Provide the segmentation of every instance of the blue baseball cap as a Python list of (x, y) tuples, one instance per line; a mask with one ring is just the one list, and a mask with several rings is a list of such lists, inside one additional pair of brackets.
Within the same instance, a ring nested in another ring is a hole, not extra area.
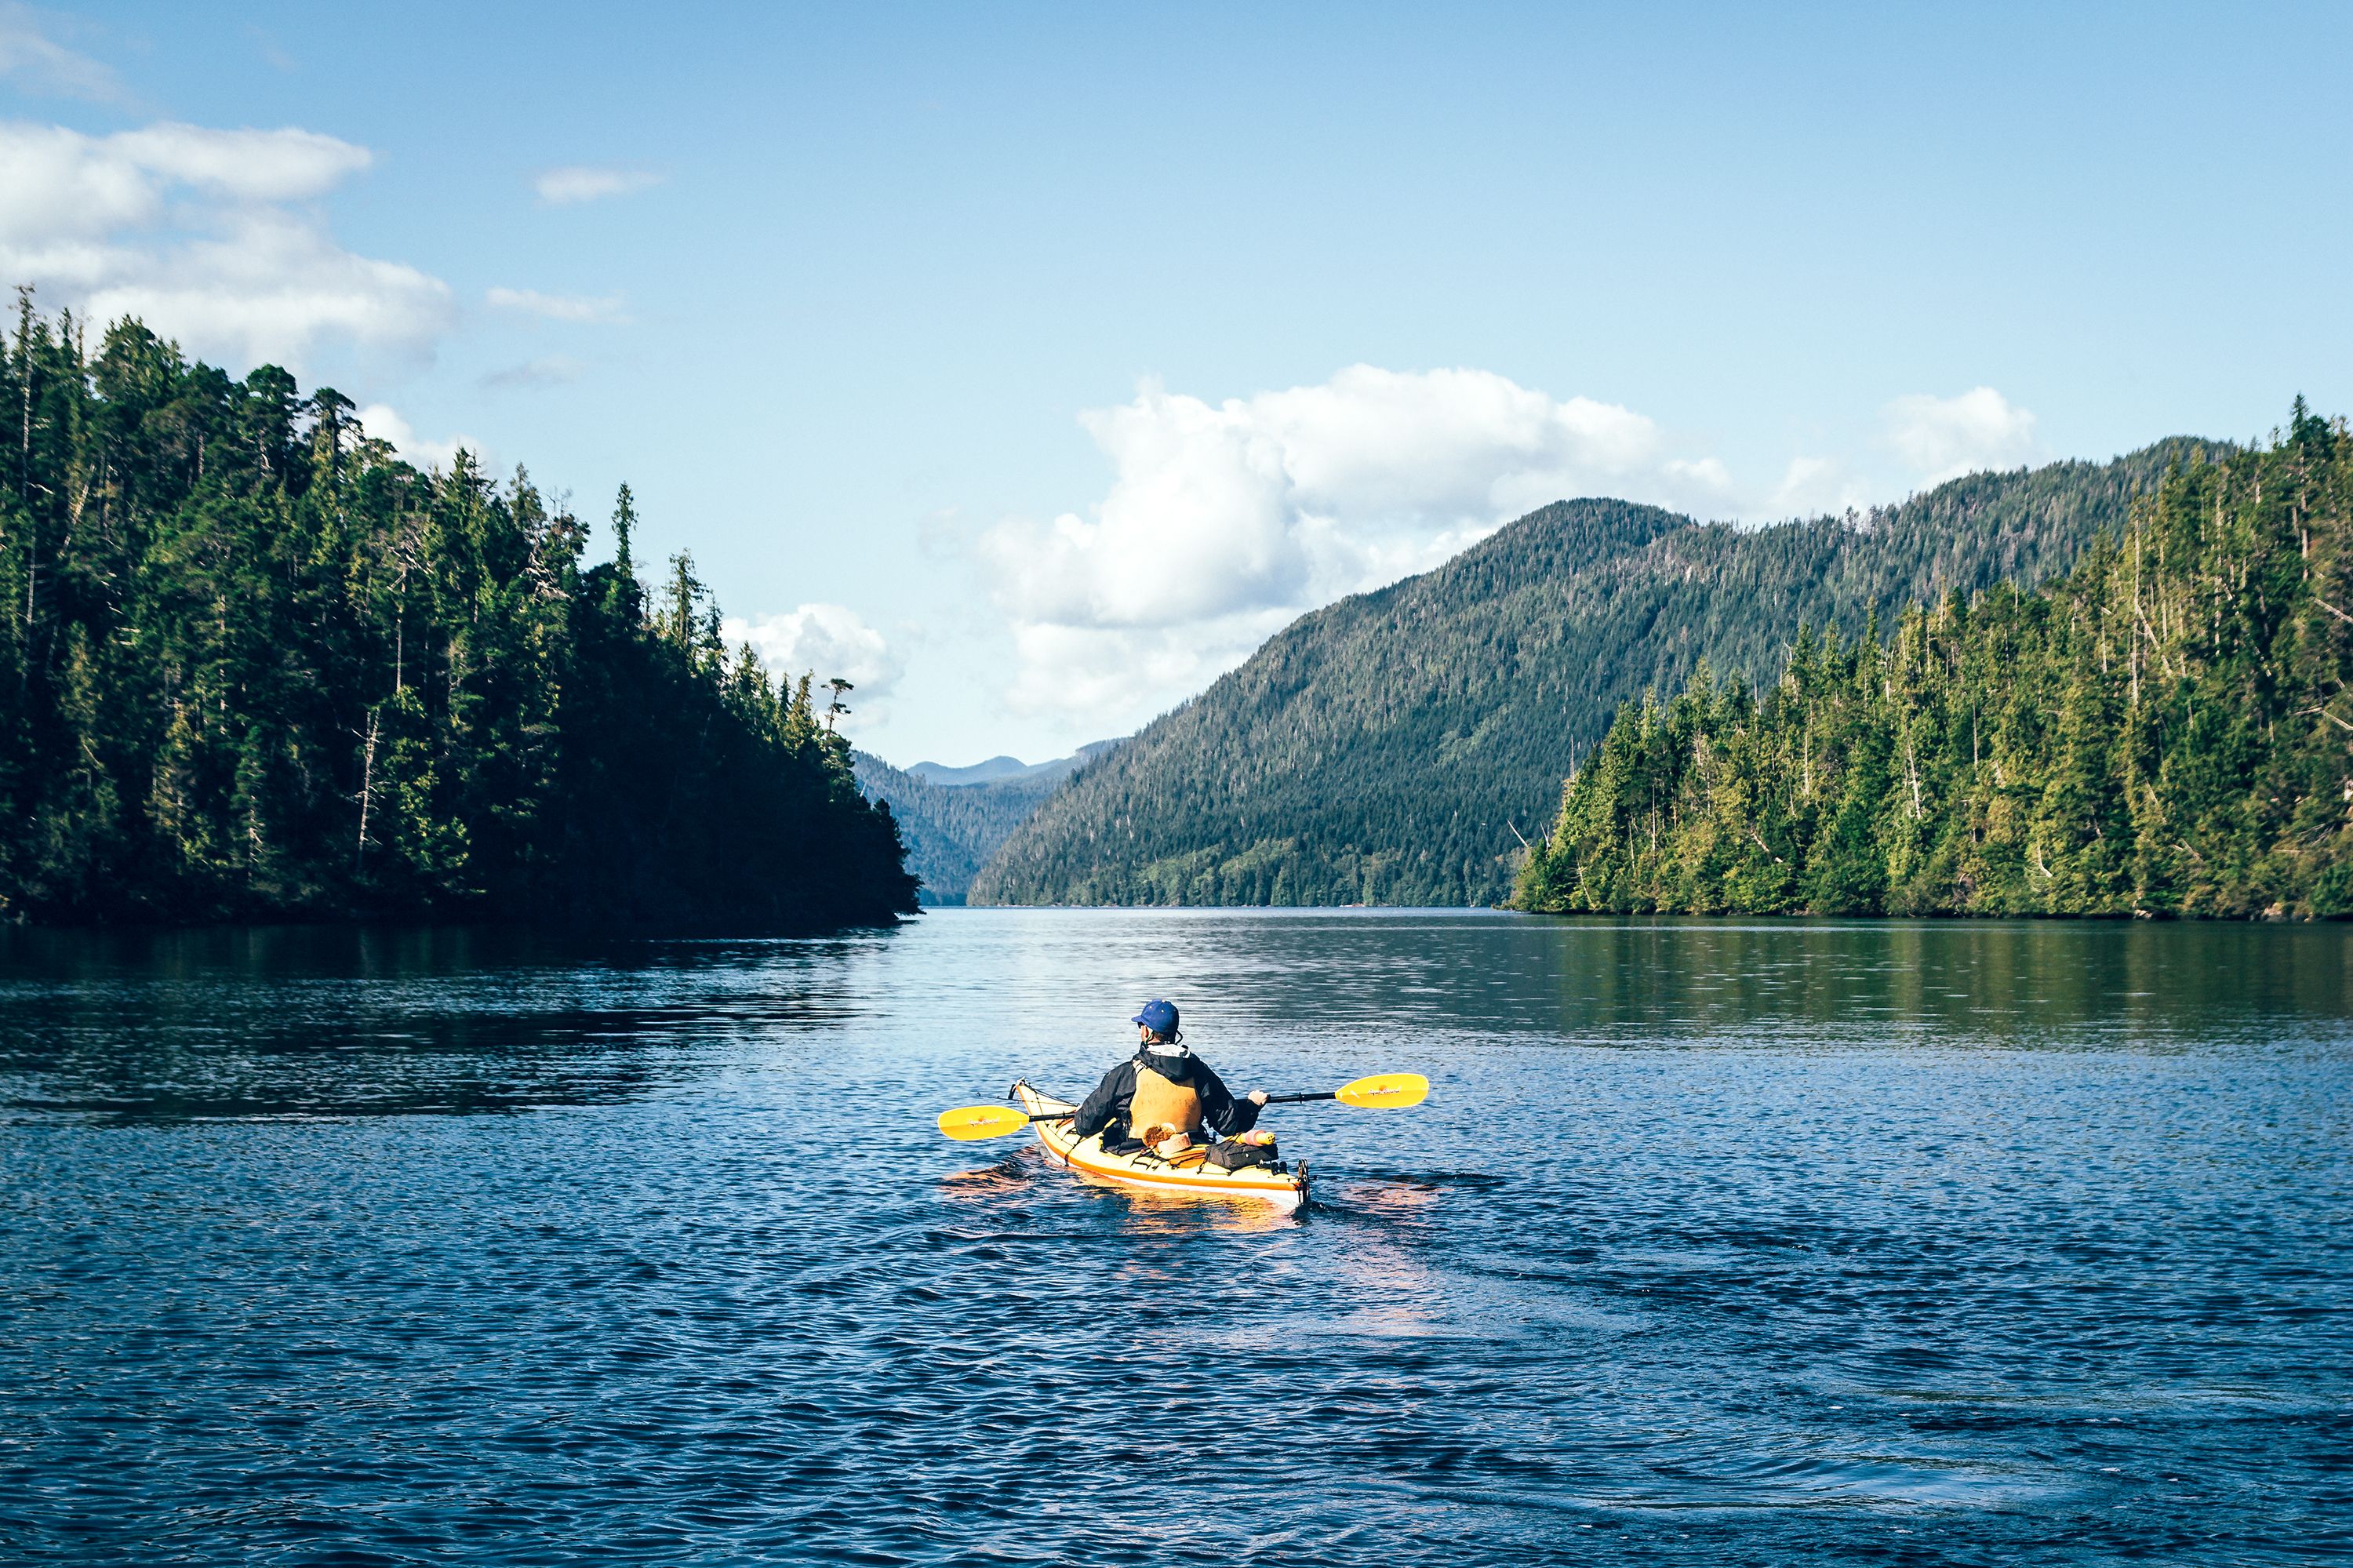
[(1165, 1037), (1173, 1035), (1178, 1027), (1178, 1009), (1165, 1000), (1155, 999), (1145, 1003), (1132, 1022), (1148, 1028), (1155, 1033)]

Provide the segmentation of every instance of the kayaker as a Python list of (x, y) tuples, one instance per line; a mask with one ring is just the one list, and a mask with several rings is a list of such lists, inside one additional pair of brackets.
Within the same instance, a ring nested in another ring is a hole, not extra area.
[(1205, 1128), (1229, 1139), (1250, 1130), (1269, 1097), (1261, 1089), (1237, 1099), (1215, 1073), (1182, 1043), (1177, 1008), (1163, 999), (1147, 1002), (1132, 1021), (1139, 1027), (1136, 1054), (1109, 1071), (1076, 1113), (1072, 1129), (1082, 1139), (1102, 1132), (1103, 1149), (1113, 1151), (1134, 1139), (1134, 1128), (1163, 1128), (1198, 1139)]

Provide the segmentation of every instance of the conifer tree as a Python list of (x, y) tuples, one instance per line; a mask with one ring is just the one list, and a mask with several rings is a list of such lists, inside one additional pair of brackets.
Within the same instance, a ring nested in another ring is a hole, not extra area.
[(21, 292), (15, 334), (0, 355), (0, 919), (173, 921), (229, 917), (447, 916), (776, 927), (885, 921), (913, 905), (895, 826), (859, 798), (839, 758), (787, 733), (786, 698), (753, 663), (731, 670), (716, 647), (717, 613), (681, 553), (682, 636), (647, 623), (628, 547), (638, 514), (626, 485), (616, 504), (617, 561), (586, 567), (586, 529), (548, 503), (522, 469), (498, 483), (463, 451), (441, 472), (420, 472), (360, 428), (349, 400), (265, 365), (237, 382), (126, 320), (105, 332), (94, 355), (71, 317), (45, 320)]
[(1852, 645), (1799, 628), (1778, 681), (1762, 694), (1713, 693), (1704, 672), (1664, 706), (1651, 699), (1622, 708), (1594, 760), (1567, 781), (1554, 828), (1531, 853), (1516, 884), (1516, 905), (1537, 910), (2213, 916), (2353, 914), (2353, 437), (2298, 402), (2272, 447), (2182, 464), (2067, 576), (2033, 593), (1999, 585), (1969, 599), (1912, 606), (1887, 637), (1874, 624)]

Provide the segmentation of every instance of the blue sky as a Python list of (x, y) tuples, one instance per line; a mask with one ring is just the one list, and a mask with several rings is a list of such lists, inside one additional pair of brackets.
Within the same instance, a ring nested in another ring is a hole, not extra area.
[(2351, 7), (2137, 7), (624, 6), (93, 5), (0, 10), (0, 262), (54, 302), (118, 303), (238, 372), (266, 355), (345, 390), (423, 461), (464, 439), (603, 517), (622, 479), (638, 494), (645, 556), (688, 546), (729, 612), (776, 660), (863, 676), (858, 736), (895, 761), (1050, 755), (1133, 726), (1198, 688), (1300, 609), (1427, 564), (1558, 493), (1617, 493), (1752, 521), (1894, 498), (1957, 468), (2116, 453), (2168, 433), (2261, 434), (2300, 390), (2327, 412), (2353, 408)]

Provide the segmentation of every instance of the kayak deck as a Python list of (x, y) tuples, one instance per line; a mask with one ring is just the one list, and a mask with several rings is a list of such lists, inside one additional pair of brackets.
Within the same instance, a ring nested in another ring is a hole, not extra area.
[[(1146, 1150), (1126, 1155), (1105, 1152), (1100, 1134), (1079, 1139), (1067, 1121), (1032, 1120), (1047, 1159), (1082, 1176), (1129, 1186), (1203, 1196), (1268, 1202), (1285, 1210), (1299, 1208), (1308, 1194), (1308, 1176), (1304, 1160), (1287, 1171), (1258, 1166), (1226, 1171), (1205, 1165), (1206, 1148), (1190, 1150), (1170, 1161)], [(1076, 1109), (1076, 1103), (1047, 1095), (1018, 1080), (1010, 1092), (1029, 1116)]]

